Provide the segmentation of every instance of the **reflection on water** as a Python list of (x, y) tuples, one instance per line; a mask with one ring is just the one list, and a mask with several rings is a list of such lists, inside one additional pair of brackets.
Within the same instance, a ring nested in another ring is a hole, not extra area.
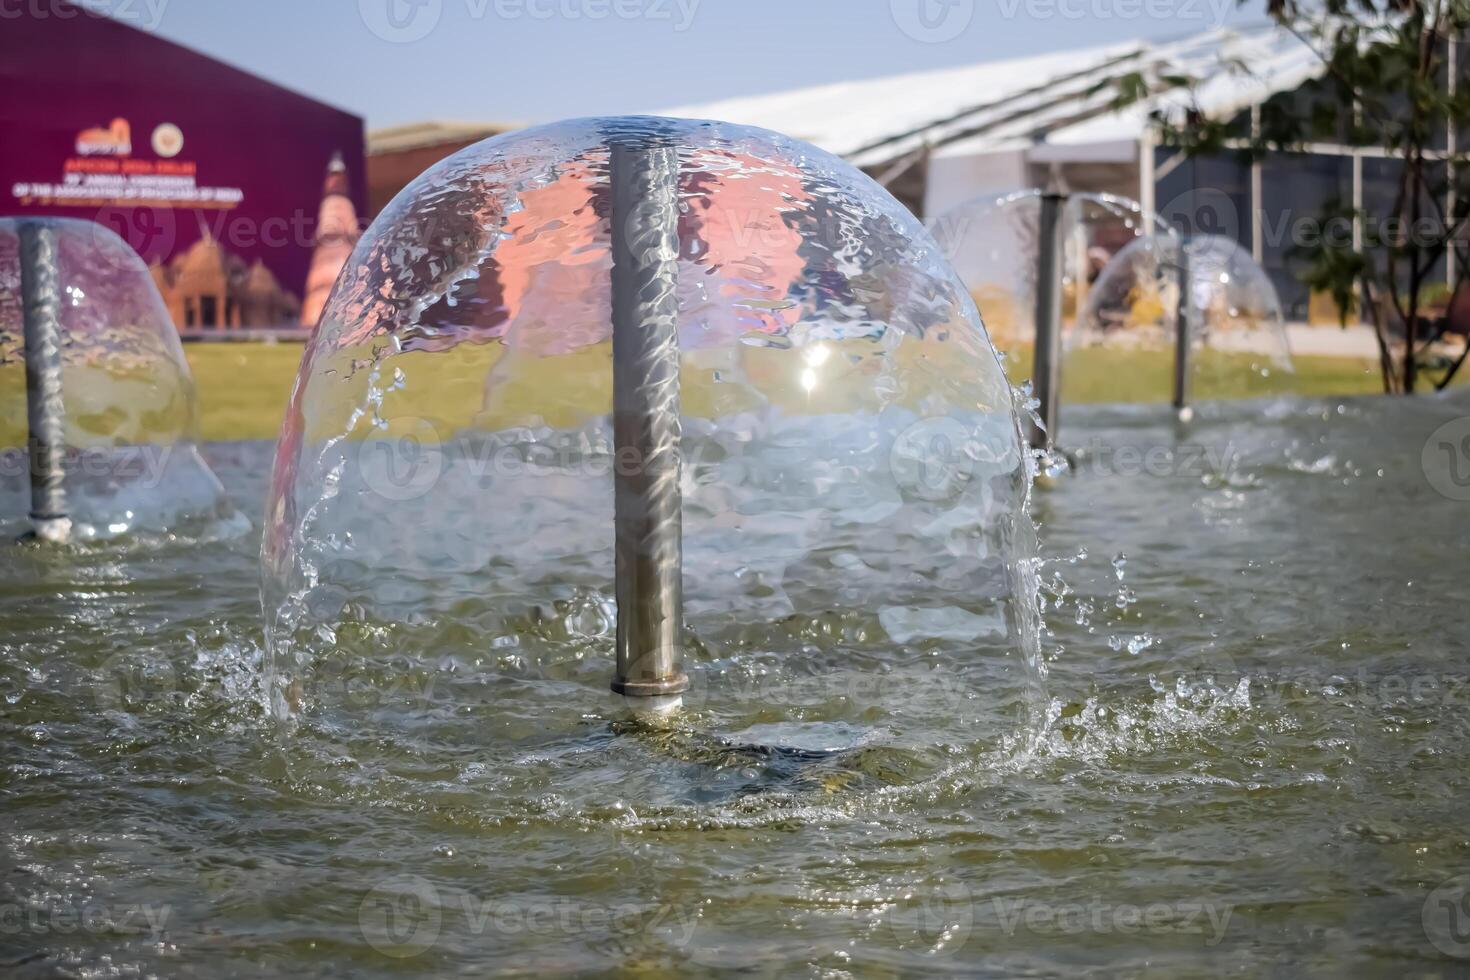
[[(1428, 399), (1207, 408), (1184, 430), (1156, 409), (1077, 409), (1063, 423), (1081, 470), (1034, 500), (1043, 530), (1049, 705), (1029, 731), (1015, 721), (1022, 679), (961, 658), (966, 640), (906, 613), (803, 614), (703, 637), (688, 724), (655, 731), (630, 725), (605, 693), (610, 610), (603, 594), (580, 590), (505, 624), (487, 649), (475, 614), (388, 625), (363, 619), (321, 639), (313, 708), (292, 728), (270, 721), (263, 701), (254, 537), (127, 539), (61, 553), (11, 546), (0, 564), (0, 793), (0, 960), (9, 975), (424, 975), (627, 970), (655, 975), (711, 972), (896, 974), (1051, 974), (1097, 968), (1162, 975), (1362, 973), (1381, 965), (1452, 974), (1454, 878), (1466, 869), (1470, 696), (1463, 503), (1434, 490), (1455, 474), (1423, 471), (1425, 439), (1466, 408)], [(207, 460), (247, 506), (263, 498), (268, 445), (208, 445)], [(806, 650), (798, 670), (772, 651)]]

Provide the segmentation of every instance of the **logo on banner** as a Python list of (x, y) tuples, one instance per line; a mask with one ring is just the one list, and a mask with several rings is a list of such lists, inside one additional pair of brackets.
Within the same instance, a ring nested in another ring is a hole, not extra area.
[(109, 127), (96, 127), (81, 131), (76, 137), (76, 152), (82, 156), (105, 155), (128, 156), (132, 151), (130, 123), (124, 118), (115, 118)]
[(152, 134), (151, 143), (154, 152), (159, 156), (165, 158), (172, 158), (178, 155), (183, 148), (184, 140), (183, 133), (177, 125), (170, 123), (163, 123), (156, 127)]

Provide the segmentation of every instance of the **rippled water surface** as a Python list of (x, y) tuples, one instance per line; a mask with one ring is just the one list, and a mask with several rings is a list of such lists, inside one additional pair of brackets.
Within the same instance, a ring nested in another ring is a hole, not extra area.
[[(1456, 457), (1424, 446), (1465, 404), (1363, 400), (1209, 409), (1185, 428), (1153, 409), (1074, 409), (1063, 424), (1078, 470), (1034, 495), (1045, 558), (1047, 700), (1026, 724), (1017, 679), (925, 642), (936, 627), (889, 614), (794, 615), (748, 636), (734, 625), (693, 654), (708, 679), (685, 724), (654, 732), (628, 724), (605, 695), (610, 604), (584, 596), (535, 610), (487, 645), (474, 624), (428, 618), (402, 637), (322, 636), (315, 709), (287, 728), (266, 715), (255, 533), (203, 541), (130, 538), (59, 553), (6, 544), (0, 578), (0, 969), (15, 976), (437, 975), (544, 972), (862, 976), (911, 975), (1455, 975), (1469, 964), (1470, 934), (1451, 880), (1470, 870), (1470, 736), (1469, 503), (1456, 501)], [(206, 458), (259, 529), (270, 445), (207, 445)], [(849, 671), (781, 672), (779, 650), (843, 654)], [(538, 640), (586, 637), (575, 660), (532, 666)], [(761, 712), (765, 695), (799, 707), (800, 728)], [(877, 693), (893, 711), (851, 711)]]

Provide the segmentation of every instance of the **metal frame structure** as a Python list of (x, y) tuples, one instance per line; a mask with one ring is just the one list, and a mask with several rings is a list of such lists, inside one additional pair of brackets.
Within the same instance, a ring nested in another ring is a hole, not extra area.
[[(1158, 203), (1159, 184), (1179, 161), (1155, 156), (1159, 145), (1150, 118), (1157, 111), (1182, 121), (1193, 110), (1221, 120), (1253, 120), (1259, 133), (1259, 105), (1322, 77), (1328, 71), (1320, 55), (1301, 39), (1265, 20), (1207, 30), (1161, 40), (1148, 39), (862, 81), (807, 88), (678, 109), (676, 115), (722, 118), (799, 133), (871, 173), (925, 218), (987, 193), (1040, 184), (1036, 168), (1060, 163), (1073, 190), (1107, 191)], [(1282, 259), (1275, 252), (1264, 223), (1279, 216), (1261, 213), (1274, 162), (1286, 157), (1273, 155), (1249, 168), (1248, 214), (1240, 214), (1241, 239), (1258, 262), (1279, 278)], [(1364, 160), (1395, 158), (1395, 149), (1309, 141), (1299, 148), (1300, 154), (1351, 160), (1353, 206), (1360, 210), (1365, 200)], [(1455, 92), (1462, 58), (1458, 43), (1447, 46), (1447, 88)], [(1433, 160), (1454, 155), (1459, 134), (1450, 132), (1443, 148), (1428, 155)], [(1456, 258), (1447, 254), (1446, 280), (1454, 283)], [(1199, 80), (1189, 91), (1180, 90), (1179, 77)], [(1249, 142), (1241, 139), (1226, 146), (1238, 149)], [(1360, 219), (1353, 234), (1363, 238)]]

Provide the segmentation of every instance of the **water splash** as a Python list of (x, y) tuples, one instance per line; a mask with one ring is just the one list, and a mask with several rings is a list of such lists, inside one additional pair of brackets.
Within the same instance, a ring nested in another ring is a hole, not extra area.
[[(76, 543), (129, 535), (174, 534), (205, 538), (247, 531), (250, 524), (231, 506), (220, 483), (198, 452), (198, 411), (193, 380), (176, 330), (146, 264), (130, 246), (110, 230), (86, 220), (45, 219), (56, 235), (58, 274), (64, 293), (60, 308), (62, 388), (65, 417), (65, 489)], [(0, 538), (14, 538), (28, 526), (29, 469), (18, 219), (0, 219)]]
[[(998, 740), (1042, 702), (1035, 530), (1029, 516), (1030, 470), (1008, 386), (972, 302), (918, 222), (853, 168), (812, 148), (766, 132), (713, 123), (659, 121), (679, 142), (684, 564), (690, 716), (708, 731), (738, 732), (764, 725), (866, 725), (905, 752), (904, 723), (943, 699), (957, 706), (954, 741)], [(582, 120), (490, 140), (453, 157), (408, 188), (357, 245), (303, 362), (277, 461), (263, 556), (267, 626), (279, 710), (297, 718), (335, 709), (312, 678), (339, 654), (422, 672), (434, 655), (453, 649), (458, 669), (421, 697), (423, 712), (450, 710), (449, 692), (488, 694), (515, 730), (529, 718), (578, 739), (586, 709), (602, 715), (611, 650), (612, 448), (606, 121)]]

